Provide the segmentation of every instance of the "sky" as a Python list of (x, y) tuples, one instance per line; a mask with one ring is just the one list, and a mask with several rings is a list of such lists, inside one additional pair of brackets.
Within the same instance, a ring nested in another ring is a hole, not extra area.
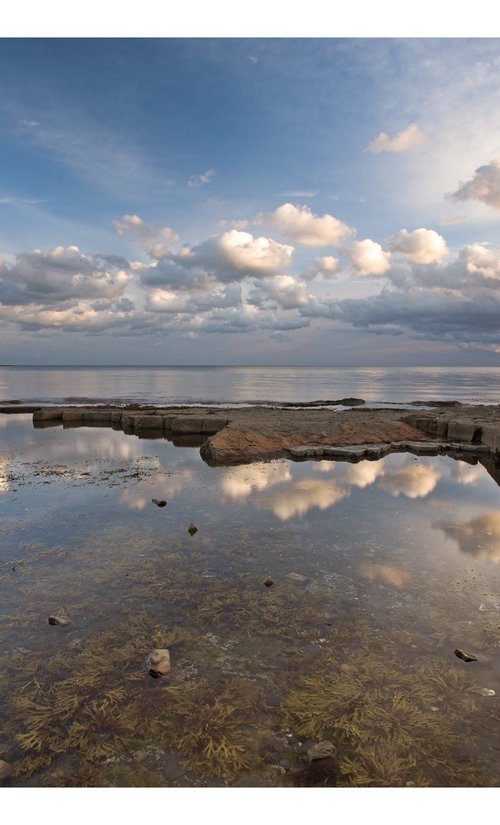
[(14, 364), (500, 365), (500, 39), (425, 37), (272, 37), (12, 38), (0, 40), (0, 362)]

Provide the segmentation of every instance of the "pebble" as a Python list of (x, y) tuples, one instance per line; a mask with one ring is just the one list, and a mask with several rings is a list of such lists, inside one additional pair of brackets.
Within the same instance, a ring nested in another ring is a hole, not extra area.
[(495, 690), (486, 688), (482, 688), (480, 692), (481, 695), (487, 697), (495, 696), (496, 694)]
[(198, 528), (192, 523), (190, 523), (187, 529), (189, 534), (192, 536), (197, 532), (198, 532)]
[(167, 501), (165, 500), (158, 500), (160, 499), (153, 498), (151, 501), (159, 507), (165, 507), (167, 503)]
[(478, 658), (472, 654), (468, 654), (463, 651), (464, 650), (459, 649), (455, 649), (454, 654), (459, 658), (466, 662), (477, 661), (478, 661)]
[(308, 759), (309, 763), (330, 758), (336, 753), (336, 748), (334, 744), (327, 740), (324, 740), (313, 745), (307, 752)]
[(169, 673), (171, 669), (170, 656), (168, 649), (153, 649), (150, 654), (146, 658), (146, 662), (150, 675), (154, 678), (159, 678)]
[(274, 583), (274, 581), (269, 577), (265, 577), (267, 578), (263, 581), (263, 585), (266, 587), (271, 587)]
[(63, 616), (49, 616), (48, 621), (49, 625), (55, 625), (64, 627), (70, 625), (70, 620)]

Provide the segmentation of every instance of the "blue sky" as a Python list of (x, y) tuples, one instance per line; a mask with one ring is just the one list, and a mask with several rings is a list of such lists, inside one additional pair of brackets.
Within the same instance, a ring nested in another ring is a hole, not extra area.
[(500, 39), (297, 38), (61, 39), (3, 39), (0, 50), (0, 360), (5, 363), (498, 364), (500, 355), (500, 84)]

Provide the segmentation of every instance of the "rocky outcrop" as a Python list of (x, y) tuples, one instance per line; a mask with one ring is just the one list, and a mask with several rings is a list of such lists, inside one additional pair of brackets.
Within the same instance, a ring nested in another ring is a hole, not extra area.
[[(344, 398), (335, 403), (352, 406), (349, 410), (332, 409), (333, 402), (303, 402), (295, 407), (290, 404), (227, 408), (223, 410), (192, 406), (162, 407), (134, 404), (121, 407), (99, 406), (42, 407), (33, 411), (33, 422), (36, 427), (59, 426), (109, 426), (143, 438), (167, 438), (177, 445), (201, 446), (201, 455), (207, 463), (215, 465), (232, 465), (288, 456), (298, 460), (321, 458), (336, 460), (376, 459), (394, 450), (405, 450), (422, 455), (461, 452), (487, 453), (494, 457), (495, 473), (500, 455), (500, 406), (476, 406), (435, 402), (432, 409), (424, 410), (415, 402), (416, 409), (410, 413), (405, 409), (392, 408), (372, 409), (361, 403), (362, 399)], [(13, 405), (9, 410), (22, 412), (22, 405)]]

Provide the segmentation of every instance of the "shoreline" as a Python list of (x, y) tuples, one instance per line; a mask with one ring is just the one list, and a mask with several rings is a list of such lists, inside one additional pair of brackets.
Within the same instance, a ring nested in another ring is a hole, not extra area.
[[(288, 403), (272, 406), (227, 407), (184, 405), (160, 407), (148, 404), (110, 405), (66, 405), (62, 406), (28, 405), (16, 401), (0, 405), (0, 412), (6, 414), (33, 414), (33, 427), (110, 427), (141, 438), (170, 440), (177, 446), (197, 446), (204, 461), (213, 466), (227, 466), (281, 458), (304, 460), (321, 458), (346, 461), (375, 460), (391, 452), (407, 451), (422, 455), (459, 454), (469, 461), (481, 461), (496, 480), (500, 479), (500, 405), (472, 405), (446, 401), (416, 402), (385, 408), (366, 406), (362, 399), (348, 398), (334, 402), (316, 401), (292, 405)], [(325, 405), (347, 405), (339, 410)]]

